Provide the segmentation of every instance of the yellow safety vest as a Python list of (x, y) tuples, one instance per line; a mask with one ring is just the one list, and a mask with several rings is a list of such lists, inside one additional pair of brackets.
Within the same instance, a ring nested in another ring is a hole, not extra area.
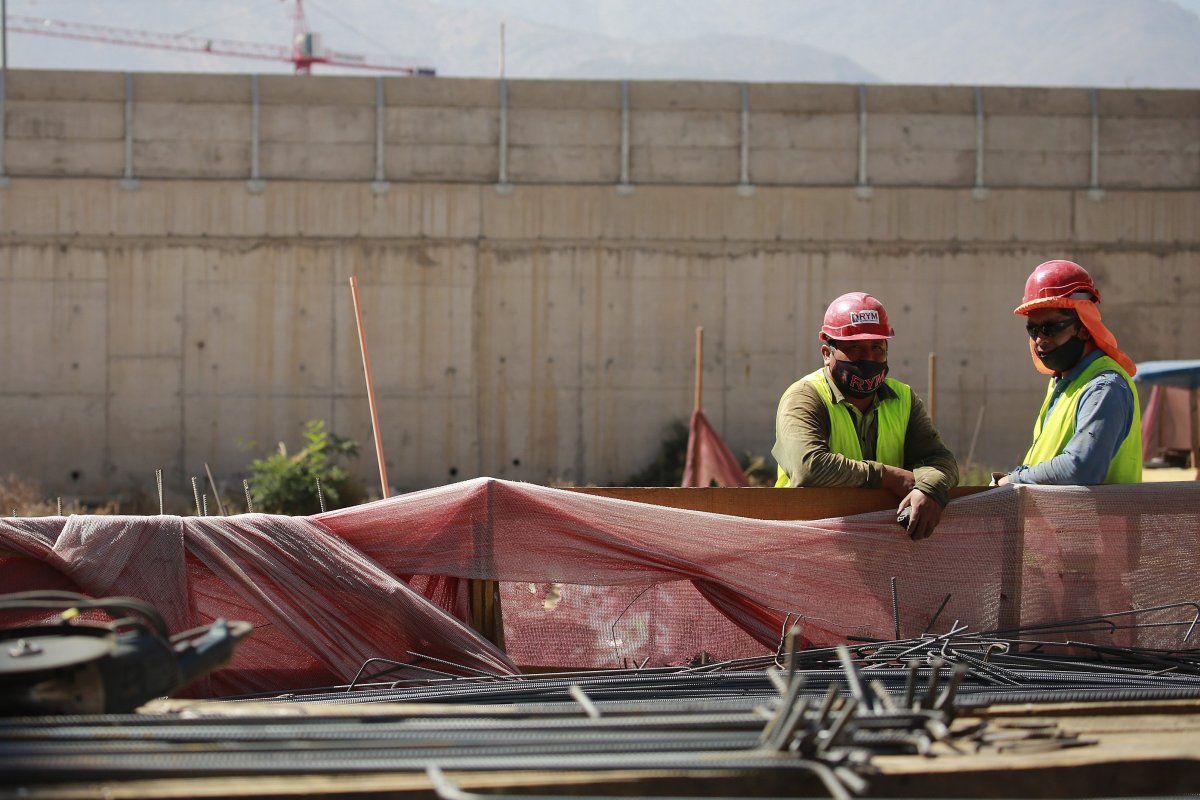
[(1083, 388), (1101, 372), (1112, 371), (1121, 376), (1129, 386), (1134, 398), (1133, 419), (1130, 431), (1118, 449), (1109, 467), (1104, 483), (1109, 484), (1142, 482), (1142, 448), (1140, 411), (1137, 392), (1129, 375), (1118, 363), (1108, 356), (1102, 356), (1091, 363), (1066, 387), (1048, 415), (1047, 411), (1054, 393), (1055, 379), (1050, 380), (1042, 407), (1035, 422), (1032, 444), (1023, 461), (1025, 465), (1032, 466), (1049, 460), (1062, 453), (1075, 432), (1076, 412)]
[[(912, 387), (888, 377), (885, 382), (897, 396), (882, 400), (876, 408), (877, 419), (876, 460), (886, 465), (903, 468), (905, 439), (912, 405)], [(824, 369), (820, 369), (800, 379), (814, 385), (825, 404), (830, 418), (830, 432), (829, 451), (855, 460), (863, 460), (862, 452), (852, 411), (846, 408), (839, 408), (826, 379)], [(777, 468), (777, 488), (790, 486), (790, 478), (781, 466)]]

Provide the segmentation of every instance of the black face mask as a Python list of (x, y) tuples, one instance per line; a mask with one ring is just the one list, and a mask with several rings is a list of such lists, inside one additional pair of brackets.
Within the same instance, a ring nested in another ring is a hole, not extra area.
[(1077, 364), (1083, 354), (1086, 342), (1077, 335), (1070, 338), (1061, 346), (1039, 358), (1048, 369), (1058, 373), (1065, 373)]
[(857, 398), (866, 398), (872, 396), (883, 384), (888, 371), (888, 363), (869, 360), (849, 361), (835, 360), (831, 372), (834, 382), (842, 393)]

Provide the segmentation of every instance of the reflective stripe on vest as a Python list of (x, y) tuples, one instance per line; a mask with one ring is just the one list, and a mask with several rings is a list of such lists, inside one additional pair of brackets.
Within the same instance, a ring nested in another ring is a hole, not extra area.
[[(877, 421), (876, 454), (875, 460), (890, 466), (903, 467), (905, 438), (912, 405), (912, 388), (896, 380), (889, 378), (885, 381), (897, 397), (882, 400), (876, 408)], [(864, 461), (852, 410), (834, 402), (832, 392), (825, 377), (825, 369), (820, 369), (805, 376), (802, 380), (813, 384), (824, 402), (830, 419), (830, 439), (828, 445), (830, 452), (858, 461)], [(790, 479), (782, 467), (777, 467), (777, 487), (789, 487)]]
[(1142, 452), (1140, 411), (1137, 392), (1129, 375), (1110, 357), (1102, 356), (1091, 363), (1066, 387), (1048, 415), (1047, 410), (1053, 396), (1055, 380), (1050, 380), (1042, 407), (1035, 422), (1033, 443), (1022, 462), (1029, 467), (1045, 462), (1062, 453), (1074, 434), (1077, 408), (1084, 387), (1101, 372), (1114, 371), (1123, 378), (1134, 395), (1133, 419), (1130, 431), (1119, 447), (1109, 467), (1104, 483), (1139, 483), (1142, 477)]

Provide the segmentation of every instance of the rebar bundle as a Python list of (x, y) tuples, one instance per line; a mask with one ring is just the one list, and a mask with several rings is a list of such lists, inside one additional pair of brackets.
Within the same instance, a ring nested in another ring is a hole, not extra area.
[[(1092, 744), (1046, 723), (997, 730), (981, 717), (964, 717), (981, 706), (1009, 703), (1200, 698), (1200, 653), (1078, 644), (1069, 635), (1082, 627), (1123, 625), (1125, 615), (1108, 615), (1018, 631), (970, 632), (956, 622), (944, 633), (799, 651), (785, 634), (775, 656), (691, 666), (513, 676), (493, 675), (411, 652), (407, 662), (370, 659), (350, 684), (203, 704), (203, 712), (11, 719), (0, 721), (0, 771), (13, 786), (48, 787), (67, 782), (183, 777), (420, 774), (445, 798), (472, 797), (458, 788), (454, 775), (583, 772), (599, 776), (625, 771), (672, 772), (700, 780), (728, 774), (764, 793), (850, 797), (867, 791), (874, 756), (949, 753), (980, 749), (1061, 748)], [(1171, 623), (1185, 626), (1184, 642), (1193, 634), (1195, 620)], [(638, 795), (653, 796), (651, 788), (639, 784)]]

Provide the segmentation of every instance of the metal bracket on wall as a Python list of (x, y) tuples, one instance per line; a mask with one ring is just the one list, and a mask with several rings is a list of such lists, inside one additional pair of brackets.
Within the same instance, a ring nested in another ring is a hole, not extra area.
[(5, 150), (6, 132), (6, 69), (0, 69), (0, 188), (7, 188), (9, 184), (9, 179), (6, 172)]
[(866, 88), (864, 84), (859, 84), (858, 91), (859, 125), (858, 146), (858, 178), (855, 190), (857, 195), (861, 199), (870, 199), (873, 194), (872, 187), (868, 184), (867, 171), (867, 105)]
[(1098, 92), (1094, 87), (1090, 92), (1091, 116), (1091, 156), (1090, 183), (1088, 191), (1088, 198), (1094, 201), (1103, 200), (1105, 193), (1101, 187), (1099, 178), (1100, 162), (1099, 140), (1100, 134), (1100, 122)]
[(119, 185), (123, 190), (135, 190), (138, 186), (138, 180), (134, 177), (133, 160), (134, 82), (132, 73), (125, 73), (124, 131), (124, 154), (125, 158), (124, 173)]
[(246, 188), (252, 193), (261, 193), (265, 188), (265, 181), (261, 178), (260, 171), (261, 115), (261, 105), (259, 76), (256, 74), (251, 76), (251, 98), (252, 104), (251, 113), (251, 173)]
[(374, 180), (371, 185), (372, 192), (377, 195), (387, 194), (390, 189), (390, 183), (386, 180), (385, 165), (385, 120), (386, 112), (384, 90), (384, 79), (379, 75), (376, 79), (376, 111), (375, 152), (375, 169)]
[(499, 78), (499, 111), (498, 176), (495, 188), (496, 195), (507, 196), (512, 195), (513, 187), (509, 180), (508, 169), (508, 127), (509, 107), (508, 86), (506, 78)]
[(990, 193), (984, 182), (985, 127), (984, 105), (981, 87), (975, 87), (976, 139), (976, 159), (975, 182), (971, 195), (977, 200), (985, 200)]
[(623, 80), (620, 85), (621, 89), (621, 116), (619, 180), (616, 190), (619, 195), (631, 195), (634, 191), (634, 187), (630, 182), (630, 101), (628, 80)]
[(750, 146), (749, 142), (750, 128), (749, 92), (747, 83), (742, 83), (740, 87), (741, 99), (741, 128), (740, 151), (740, 176), (737, 191), (738, 196), (747, 197), (752, 196), (755, 192), (755, 186), (750, 183), (749, 168)]

